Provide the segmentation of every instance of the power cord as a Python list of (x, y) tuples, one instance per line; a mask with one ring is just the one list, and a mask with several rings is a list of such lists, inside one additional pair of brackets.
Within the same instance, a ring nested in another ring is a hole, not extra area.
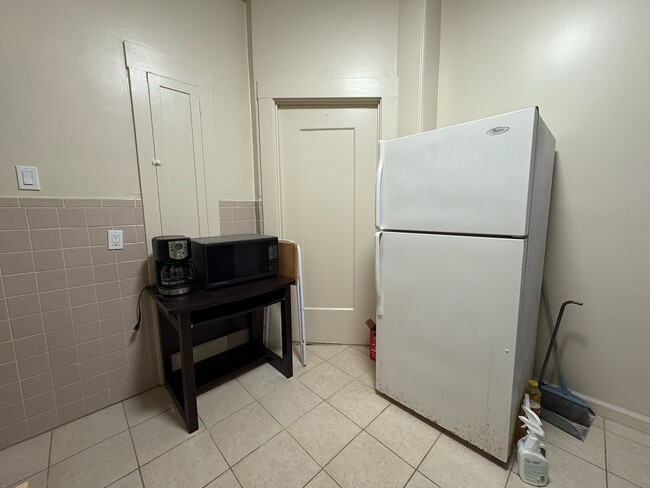
[(150, 284), (143, 287), (138, 296), (137, 307), (137, 319), (136, 323), (133, 328), (134, 333), (139, 331), (142, 317), (141, 308), (141, 299), (142, 295), (146, 289), (148, 287), (152, 285)]

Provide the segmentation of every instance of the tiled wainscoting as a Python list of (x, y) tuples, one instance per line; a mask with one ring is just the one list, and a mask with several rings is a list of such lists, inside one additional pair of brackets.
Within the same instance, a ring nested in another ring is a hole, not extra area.
[(221, 235), (248, 234), (263, 233), (263, 210), (261, 201), (244, 201), (222, 200), (219, 202), (220, 212)]
[[(146, 333), (132, 333), (138, 293), (147, 279), (146, 260), (147, 254), (142, 207), (139, 200), (0, 197), (0, 448), (13, 444), (148, 389), (153, 385)], [(108, 251), (106, 230), (110, 228), (124, 230), (124, 250)]]

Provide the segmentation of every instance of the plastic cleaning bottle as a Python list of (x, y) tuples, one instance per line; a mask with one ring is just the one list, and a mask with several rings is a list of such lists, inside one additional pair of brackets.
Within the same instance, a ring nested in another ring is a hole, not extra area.
[[(523, 422), (527, 429), (527, 435), (518, 441), (517, 449), (518, 474), (525, 483), (535, 486), (546, 486), (549, 481), (549, 463), (545, 456), (545, 451), (544, 444), (539, 440), (545, 436), (542, 427), (542, 423), (538, 416), (534, 413), (528, 405), (524, 404), (522, 408), (527, 415), (518, 417)], [(529, 402), (527, 397), (525, 403)]]
[(531, 379), (528, 383), (525, 389), (525, 393), (528, 393), (530, 402), (530, 407), (539, 417), (541, 409), (541, 390), (540, 392), (538, 381)]

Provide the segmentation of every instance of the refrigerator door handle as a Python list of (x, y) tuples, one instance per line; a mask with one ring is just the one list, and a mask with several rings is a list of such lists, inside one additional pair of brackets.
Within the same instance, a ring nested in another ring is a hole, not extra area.
[(381, 263), (380, 256), (380, 243), (382, 232), (375, 232), (375, 276), (376, 298), (376, 310), (378, 319), (383, 315), (383, 303), (382, 290), (380, 264)]
[(383, 170), (385, 153), (385, 141), (379, 141), (379, 158), (378, 162), (376, 182), (375, 197), (375, 223), (376, 229), (380, 230), (381, 228), (380, 221), (381, 223), (380, 214), (381, 200), (380, 196), (381, 190), (381, 182)]

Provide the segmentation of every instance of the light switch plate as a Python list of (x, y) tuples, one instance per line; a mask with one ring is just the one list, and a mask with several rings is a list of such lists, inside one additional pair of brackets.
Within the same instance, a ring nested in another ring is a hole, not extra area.
[(24, 190), (40, 190), (40, 184), (38, 174), (38, 168), (33, 166), (23, 166), (15, 165), (19, 189)]

